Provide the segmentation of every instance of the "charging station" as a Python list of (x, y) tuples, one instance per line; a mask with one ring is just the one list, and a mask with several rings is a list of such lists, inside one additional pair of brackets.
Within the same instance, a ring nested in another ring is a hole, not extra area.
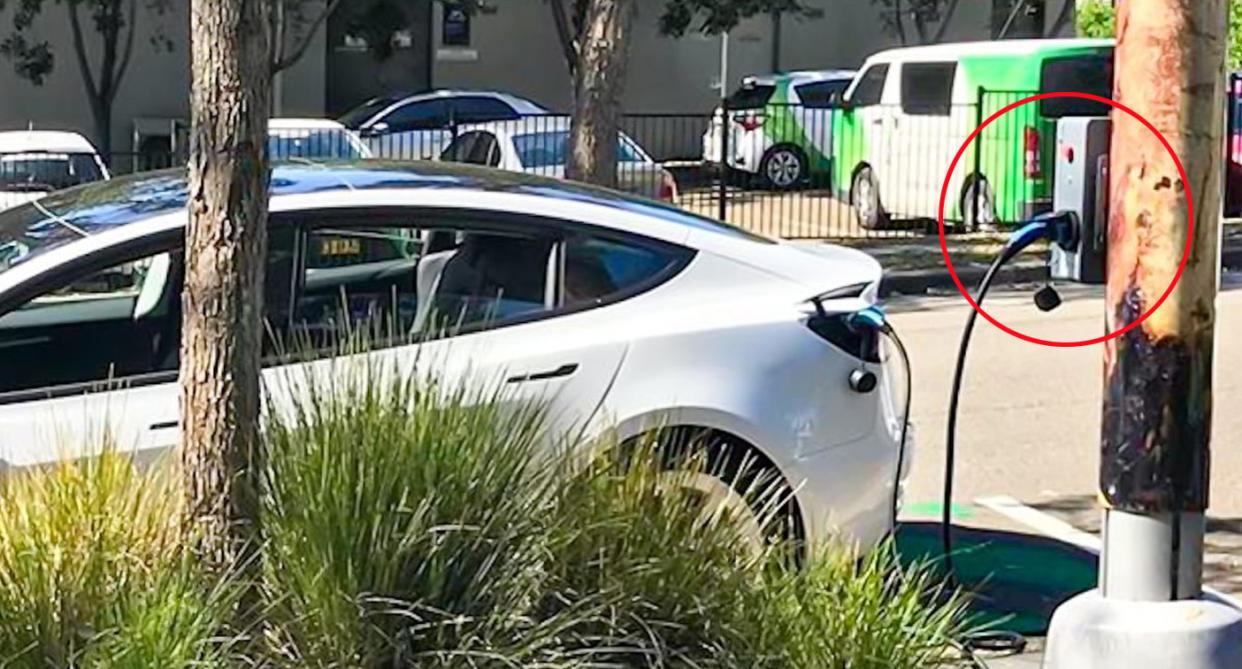
[(1053, 244), (1050, 249), (1049, 267), (1051, 279), (1091, 284), (1102, 284), (1105, 279), (1104, 267), (1107, 252), (1108, 190), (1108, 162), (1112, 124), (1109, 119), (1101, 117), (1064, 117), (1058, 122), (1054, 173), (1053, 210), (1075, 212), (1079, 219), (1072, 245)]
[[(1104, 429), (1100, 489), (1104, 491), (1104, 547), (1100, 560), (1097, 587), (1062, 602), (1051, 619), (1043, 665), (1045, 669), (1213, 669), (1242, 666), (1242, 610), (1221, 598), (1203, 594), (1201, 584), (1204, 508), (1185, 501), (1152, 502), (1151, 480), (1167, 485), (1185, 472), (1168, 470), (1168, 461), (1154, 458), (1139, 463), (1150, 470), (1144, 478), (1127, 474), (1135, 459), (1149, 458), (1125, 441), (1115, 443)], [(974, 298), (980, 305), (1001, 266), (1035, 241), (1049, 238), (1048, 274), (1055, 280), (1101, 285), (1109, 279), (1107, 270), (1110, 211), (1110, 154), (1113, 123), (1106, 117), (1065, 117), (1058, 121), (1052, 213), (1037, 215), (1013, 233), (984, 276)], [(941, 523), (944, 561), (950, 573), (954, 572), (951, 528), (952, 485), (958, 404), (967, 351), (978, 309), (969, 312), (959, 347), (947, 419), (944, 512)], [(1046, 312), (1061, 302), (1049, 284), (1036, 295), (1036, 304)], [(1191, 494), (1170, 500), (1198, 499)]]

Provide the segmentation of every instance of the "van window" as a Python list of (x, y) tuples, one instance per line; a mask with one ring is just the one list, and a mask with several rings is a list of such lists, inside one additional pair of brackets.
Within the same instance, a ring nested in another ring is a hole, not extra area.
[(950, 110), (956, 63), (908, 63), (902, 66), (901, 83), (902, 109), (904, 113), (914, 115), (938, 115), (947, 116)]
[(881, 103), (884, 86), (888, 71), (888, 64), (877, 64), (868, 68), (862, 75), (849, 100), (854, 107), (860, 107), (876, 105)]
[[(1081, 92), (1111, 99), (1113, 83), (1113, 55), (1109, 52), (1089, 55), (1046, 59), (1042, 64), (1040, 93), (1055, 92)], [(1057, 118), (1067, 116), (1107, 116), (1112, 109), (1106, 104), (1077, 98), (1051, 98), (1041, 100), (1041, 114), (1047, 118)]]

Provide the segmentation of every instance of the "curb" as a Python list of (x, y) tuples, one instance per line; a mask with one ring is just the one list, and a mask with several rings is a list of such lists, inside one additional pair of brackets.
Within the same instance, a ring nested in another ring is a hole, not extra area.
[[(929, 289), (956, 290), (956, 285), (946, 268), (895, 271), (884, 275), (879, 291), (880, 297), (888, 297), (894, 294), (911, 295), (926, 294)], [(998, 273), (995, 280), (998, 284), (1015, 283), (1026, 283), (1043, 281), (1047, 275), (1046, 266), (1042, 263), (1024, 263), (1002, 268)], [(971, 265), (957, 270), (958, 277), (964, 285), (972, 288), (980, 282), (988, 269), (984, 267)]]
[[(955, 290), (956, 286), (947, 269), (941, 268), (914, 270), (902, 270), (885, 273), (879, 291), (880, 297), (888, 297), (893, 294), (912, 295), (926, 294), (929, 289)], [(994, 281), (1000, 284), (1043, 282), (1047, 276), (1046, 266), (1042, 263), (1028, 262), (1002, 268)], [(1221, 250), (1222, 267), (1227, 270), (1242, 270), (1242, 244), (1230, 244)], [(980, 282), (987, 268), (973, 265), (958, 270), (957, 274), (963, 285), (972, 288)]]

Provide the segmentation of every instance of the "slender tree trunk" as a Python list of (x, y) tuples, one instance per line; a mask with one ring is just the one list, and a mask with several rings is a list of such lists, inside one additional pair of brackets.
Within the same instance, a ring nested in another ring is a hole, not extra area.
[(265, 141), (270, 99), (269, 0), (191, 0), (192, 59), (191, 142), (183, 332), (180, 381), (183, 422), (182, 456), (187, 519), (202, 538), (203, 558), (218, 568), (254, 567), (250, 557), (259, 535), (257, 508), (261, 459), (258, 438), (260, 411), (260, 363), (268, 175)]
[(575, 99), (567, 178), (607, 186), (616, 186), (617, 179), (618, 126), (620, 99), (624, 84), (634, 9), (634, 0), (593, 0), (587, 10), (580, 49), (581, 53), (575, 79)]
[(1119, 5), (1114, 98), (1150, 121), (1185, 164), (1186, 181), (1157, 137), (1129, 114), (1115, 113), (1110, 164), (1110, 200), (1106, 317), (1109, 332), (1126, 326), (1148, 310), (1172, 283), (1182, 257), (1190, 227), (1187, 193), (1193, 200), (1194, 226), (1191, 251), (1185, 270), (1167, 302), (1140, 326), (1106, 344), (1101, 488), (1112, 509), (1129, 512), (1203, 512), (1207, 503), (1213, 335), (1218, 268), (1217, 244), (1221, 201), (1221, 158), (1225, 36), (1222, 0), (1130, 0)]
[(92, 99), (90, 105), (92, 113), (96, 149), (110, 167), (113, 163), (111, 130), (112, 124), (112, 105), (110, 101)]

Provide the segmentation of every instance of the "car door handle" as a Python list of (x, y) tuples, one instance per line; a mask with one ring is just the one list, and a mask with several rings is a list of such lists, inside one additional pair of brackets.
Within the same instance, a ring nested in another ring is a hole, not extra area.
[(871, 121), (872, 125), (881, 126), (885, 123), (883, 119), (874, 119)]
[(518, 383), (543, 380), (568, 376), (573, 374), (578, 368), (578, 363), (566, 363), (555, 369), (512, 376), (506, 379), (506, 383)]
[(154, 431), (177, 428), (180, 424), (180, 421), (176, 420), (172, 420), (170, 421), (164, 421), (151, 424), (148, 429)]

